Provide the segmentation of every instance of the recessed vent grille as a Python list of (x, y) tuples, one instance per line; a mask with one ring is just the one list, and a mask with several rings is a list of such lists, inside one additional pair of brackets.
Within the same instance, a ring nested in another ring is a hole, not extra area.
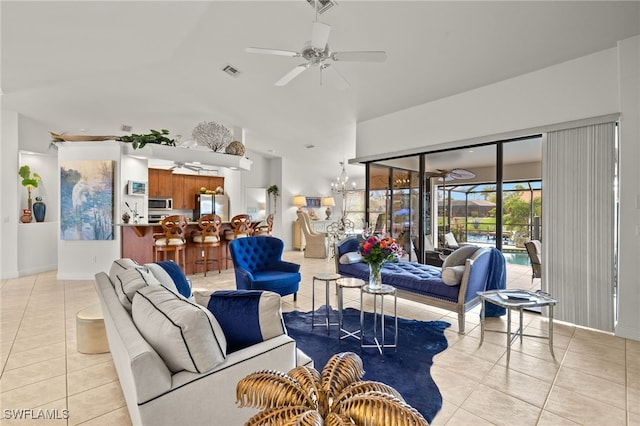
[(321, 14), (337, 4), (336, 2), (332, 0), (306, 0), (309, 5), (315, 10), (316, 6), (316, 1), (317, 1), (317, 10), (319, 14)]
[(240, 71), (235, 67), (231, 65), (227, 64), (222, 69), (224, 72), (233, 77), (237, 77), (240, 73)]

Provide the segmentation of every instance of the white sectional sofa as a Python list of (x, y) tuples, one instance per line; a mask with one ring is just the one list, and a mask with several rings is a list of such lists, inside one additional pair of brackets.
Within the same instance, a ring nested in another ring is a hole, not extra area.
[[(143, 336), (140, 330), (154, 326), (156, 321), (152, 320), (144, 327), (136, 327), (133, 316), (121, 302), (122, 292), (118, 293), (114, 286), (118, 280), (117, 270), (112, 269), (109, 274), (102, 272), (95, 275), (95, 285), (102, 308), (109, 345), (133, 425), (240, 425), (258, 411), (248, 408), (237, 408), (236, 403), (236, 383), (250, 373), (261, 370), (270, 369), (287, 372), (298, 364), (313, 365), (312, 361), (296, 348), (296, 342), (287, 335), (283, 325), (281, 334), (228, 354), (223, 354), (224, 360), (208, 370), (200, 373), (185, 370), (172, 372), (161, 355)], [(133, 306), (134, 313), (141, 300), (139, 290), (135, 295)]]

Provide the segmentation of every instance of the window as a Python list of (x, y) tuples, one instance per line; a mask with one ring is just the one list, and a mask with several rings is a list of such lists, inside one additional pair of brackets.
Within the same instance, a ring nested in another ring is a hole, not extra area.
[(355, 190), (344, 193), (345, 211), (345, 217), (353, 222), (356, 231), (361, 231), (365, 225), (365, 190)]

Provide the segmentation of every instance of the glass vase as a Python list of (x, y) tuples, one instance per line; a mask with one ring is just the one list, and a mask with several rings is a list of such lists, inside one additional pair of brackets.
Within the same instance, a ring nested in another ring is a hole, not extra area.
[(382, 285), (381, 272), (382, 267), (382, 263), (376, 264), (378, 263), (369, 263), (369, 288), (373, 290), (377, 290), (381, 289)]

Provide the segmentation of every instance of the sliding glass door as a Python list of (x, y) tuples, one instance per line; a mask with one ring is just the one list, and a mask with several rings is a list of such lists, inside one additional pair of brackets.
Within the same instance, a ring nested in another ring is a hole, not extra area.
[(367, 164), (367, 215), (369, 223), (376, 232), (389, 234), (402, 243), (412, 260), (425, 261), (429, 252), (435, 249), (467, 243), (503, 248), (509, 247), (523, 251), (525, 240), (540, 234), (541, 190), (540, 177), (541, 137), (536, 137), (506, 141), (378, 161)]

